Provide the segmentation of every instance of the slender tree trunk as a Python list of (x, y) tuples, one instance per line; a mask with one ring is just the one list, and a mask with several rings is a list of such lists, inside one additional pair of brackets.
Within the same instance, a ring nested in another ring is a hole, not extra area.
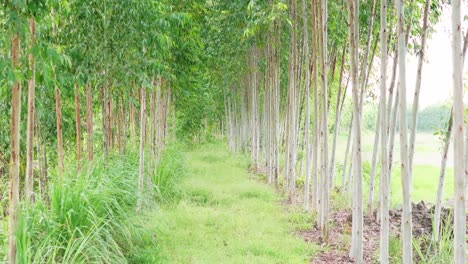
[(377, 120), (375, 129), (374, 144), (372, 156), (370, 178), (368, 197), (368, 202), (367, 206), (368, 212), (369, 217), (372, 217), (373, 213), (373, 207), (374, 199), (373, 201), (374, 195), (375, 181), (377, 162), (379, 140), (380, 138), (380, 134), (381, 128), (380, 130), (381, 116), (382, 116), (381, 112), (381, 108), (380, 106), (378, 112), (377, 116)]
[(306, 211), (309, 211), (310, 207), (310, 182), (312, 155), (310, 137), (310, 73), (310, 63), (309, 42), (308, 25), (308, 21), (306, 9), (306, 1), (304, 0), (302, 1), (303, 19), (304, 43), (305, 61), (305, 94), (306, 106), (304, 136), (305, 140), (306, 158), (306, 168), (305, 181), (304, 206)]
[(149, 189), (152, 185), (152, 183), (151, 178), (155, 171), (156, 167), (156, 161), (155, 163), (156, 155), (155, 136), (156, 128), (156, 107), (155, 103), (156, 97), (155, 84), (154, 86), (155, 82), (153, 79), (152, 84), (152, 88), (150, 98), (150, 114), (149, 137), (149, 149), (150, 147), (149, 156), (149, 174), (147, 178), (147, 185)]
[(362, 103), (362, 98), (360, 101), (359, 97), (358, 60), (359, 41), (358, 14), (359, 6), (358, 1), (353, 0), (348, 2), (348, 6), (350, 31), (350, 46), (351, 68), (351, 72), (353, 87), (353, 128), (354, 141), (353, 145), (354, 159), (354, 175), (353, 220), (353, 237), (352, 242), (354, 245), (350, 254), (351, 257), (356, 259), (357, 263), (363, 263), (363, 232), (362, 185), (362, 168), (361, 145), (361, 127), (360, 102)]
[(329, 178), (328, 155), (328, 107), (327, 100), (328, 102), (327, 71), (328, 66), (327, 55), (328, 54), (327, 47), (327, 30), (328, 8), (328, 0), (321, 0), (321, 35), (322, 37), (320, 62), (321, 62), (322, 97), (322, 132), (321, 130), (323, 147), (322, 156), (321, 172), (322, 178), (322, 196), (323, 204), (322, 202), (323, 209), (321, 214), (323, 227), (322, 225), (321, 231), (324, 241), (328, 241), (329, 231), (328, 223), (329, 213), (329, 184), (330, 178)]
[(382, 135), (380, 139), (381, 149), (381, 162), (380, 185), (380, 199), (381, 203), (380, 208), (380, 262), (383, 264), (389, 264), (389, 240), (390, 236), (389, 231), (390, 227), (389, 224), (389, 209), (390, 185), (388, 171), (388, 156), (387, 152), (388, 130), (386, 108), (387, 98), (386, 100), (387, 86), (386, 88), (387, 76), (388, 50), (387, 45), (387, 0), (381, 0), (380, 22), (381, 60), (380, 93), (380, 130)]
[(399, 87), (398, 85), (397, 90), (395, 96), (395, 100), (393, 104), (393, 109), (391, 117), (391, 122), (389, 138), (389, 157), (388, 162), (389, 170), (388, 174), (389, 178), (389, 186), (391, 186), (391, 180), (393, 164), (393, 157), (395, 142), (396, 129), (399, 124), (397, 119), (399, 111), (398, 107), (399, 105), (400, 99), (399, 95), (400, 91), (399, 92)]
[(113, 133), (112, 127), (113, 113), (112, 102), (112, 98), (110, 90), (110, 82), (108, 79), (106, 87), (106, 101), (107, 113), (106, 117), (107, 127), (106, 133), (107, 137), (108, 150), (112, 150), (114, 146)]
[(146, 89), (142, 84), (141, 93), (141, 97), (140, 130), (140, 141), (139, 154), (140, 158), (139, 165), (138, 191), (138, 199), (136, 211), (139, 212), (141, 211), (143, 200), (143, 194), (145, 171), (145, 143), (146, 121)]
[(103, 144), (104, 156), (107, 160), (108, 154), (108, 143), (109, 145), (108, 138), (108, 134), (107, 129), (108, 131), (107, 114), (108, 116), (106, 104), (107, 98), (106, 86), (104, 85), (101, 89), (101, 104), (102, 118), (103, 130), (102, 128), (103, 138)]
[(315, 211), (319, 211), (319, 194), (318, 167), (318, 163), (319, 157), (318, 153), (319, 147), (319, 114), (318, 91), (319, 87), (318, 82), (318, 52), (319, 42), (318, 33), (319, 29), (318, 28), (317, 5), (317, 0), (311, 0), (311, 6), (313, 36), (312, 41), (313, 41), (312, 56), (312, 67), (313, 89), (314, 110), (313, 136), (313, 140), (312, 144), (313, 148), (312, 158), (313, 162), (312, 167), (312, 207)]
[(466, 223), (465, 200), (465, 181), (466, 173), (465, 169), (464, 136), (464, 117), (463, 94), (463, 68), (462, 63), (463, 57), (461, 43), (461, 0), (452, 0), (452, 50), (453, 72), (453, 116), (454, 136), (454, 174), (455, 178), (454, 217), (454, 263), (459, 264), (465, 263), (466, 239)]
[(352, 115), (350, 122), (348, 132), (348, 136), (346, 148), (345, 152), (345, 156), (343, 168), (342, 181), (342, 190), (343, 192), (348, 189), (345, 187), (350, 183), (345, 180), (348, 178), (347, 175), (347, 166), (349, 154), (351, 143), (352, 135), (353, 121), (353, 117)]
[[(467, 196), (468, 198), (468, 123), (465, 127), (465, 170), (467, 170), (465, 173), (465, 189), (466, 191), (465, 196), (465, 200)], [(464, 68), (464, 63), (466, 60), (466, 52), (468, 48), (468, 29), (467, 29), (464, 37), (463, 44), (463, 51), (462, 68), (463, 66), (462, 72)], [(465, 211), (468, 210), (468, 204), (465, 204)]]
[(57, 139), (57, 144), (58, 166), (58, 179), (59, 185), (62, 181), (62, 178), (64, 170), (64, 156), (63, 135), (63, 131), (62, 133), (63, 127), (62, 120), (61, 103), (60, 92), (57, 86), (55, 88), (55, 93), (56, 113), (56, 117)]
[(38, 158), (40, 167), (39, 172), (40, 177), (39, 180), (39, 195), (44, 202), (48, 205), (49, 204), (49, 200), (47, 191), (48, 187), (48, 176), (47, 154), (46, 145), (41, 134), (40, 124), (38, 116), (36, 111), (35, 124), (36, 138)]
[(286, 175), (288, 180), (289, 194), (293, 204), (295, 201), (296, 179), (296, 157), (297, 153), (296, 142), (297, 141), (296, 134), (296, 121), (297, 119), (296, 114), (297, 102), (296, 98), (297, 88), (296, 70), (297, 58), (297, 46), (296, 33), (297, 29), (296, 8), (296, 0), (291, 0), (291, 19), (293, 26), (291, 31), (290, 46), (290, 50), (288, 72), (288, 95), (289, 99), (288, 106), (288, 130), (287, 147), (288, 151), (286, 169)]
[(402, 228), (403, 254), (403, 263), (412, 263), (412, 222), (411, 193), (412, 179), (409, 168), (408, 158), (408, 147), (406, 111), (406, 54), (405, 27), (404, 4), (404, 0), (397, 0), (398, 30), (398, 41), (399, 63), (399, 83), (400, 89), (399, 94), (400, 100), (399, 104), (400, 126), (400, 152), (401, 176), (403, 199), (403, 211), (401, 224)]
[(440, 173), (438, 186), (437, 197), (434, 216), (434, 228), (433, 237), (434, 241), (439, 241), (440, 225), (440, 219), (442, 204), (443, 193), (445, 177), (445, 172), (450, 142), (452, 134), (453, 120), (453, 108), (450, 114), (451, 115), (449, 121), (447, 130), (445, 135), (443, 152), (442, 156)]
[(340, 106), (341, 98), (342, 86), (342, 82), (344, 70), (345, 61), (346, 49), (346, 43), (343, 47), (341, 62), (341, 67), (338, 88), (337, 100), (335, 114), (334, 129), (333, 142), (331, 159), (330, 166), (330, 171), (331, 185), (329, 186), (333, 187), (334, 185), (335, 163), (336, 149), (337, 143), (337, 138), (339, 130), (340, 120), (341, 115)]
[(75, 110), (76, 130), (76, 148), (77, 154), (76, 152), (77, 158), (77, 163), (78, 171), (81, 171), (81, 161), (82, 157), (81, 150), (82, 150), (81, 143), (81, 126), (80, 107), (79, 94), (78, 85), (76, 84), (74, 85), (75, 105)]
[(117, 146), (119, 154), (122, 154), (122, 132), (121, 123), (122, 125), (121, 119), (120, 110), (123, 104), (123, 96), (121, 93), (120, 97), (121, 96), (120, 98), (116, 99), (115, 108), (115, 116), (116, 116), (114, 120), (115, 120), (116, 134)]
[[(8, 233), (8, 262), (12, 264), (16, 262), (16, 231), (18, 223), (19, 186), (20, 160), (20, 133), (21, 111), (21, 85), (19, 81), (15, 81), (12, 87), (11, 119), (10, 124), (10, 148), (11, 152), (10, 157), (10, 163), (9, 176), (10, 180), (9, 193), (9, 216), (8, 220), (9, 224)], [(11, 37), (11, 45), (12, 67), (13, 69), (17, 69), (19, 65), (21, 47), (20, 44), (20, 33), (14, 33)]]
[(34, 57), (32, 53), (32, 49), (35, 43), (35, 21), (32, 17), (29, 22), (30, 38), (30, 43), (29, 66), (32, 74), (31, 78), (28, 83), (28, 109), (26, 141), (26, 154), (27, 158), (26, 163), (25, 191), (26, 201), (33, 203), (34, 201), (34, 181), (33, 168), (34, 146), (33, 144), (34, 138), (35, 96), (35, 62)]
[(415, 149), (415, 140), (416, 136), (418, 115), (419, 107), (419, 96), (421, 87), (422, 77), (422, 71), (425, 54), (426, 40), (426, 36), (428, 28), (429, 9), (431, 1), (430, 0), (426, 0), (425, 5), (421, 41), (421, 48), (419, 53), (417, 75), (416, 80), (416, 84), (413, 103), (412, 116), (412, 122), (410, 138), (409, 161), (409, 171), (411, 175), (413, 171), (413, 161)]
[(134, 99), (134, 95), (132, 92), (130, 96), (131, 97), (130, 104), (130, 116), (129, 120), (130, 124), (130, 134), (133, 145), (137, 144), (136, 143), (136, 135), (135, 116), (135, 106), (133, 101)]
[(94, 150), (93, 129), (93, 119), (92, 100), (91, 85), (88, 83), (86, 86), (86, 110), (87, 116), (86, 114), (87, 130), (87, 141), (88, 161), (92, 161), (94, 157)]

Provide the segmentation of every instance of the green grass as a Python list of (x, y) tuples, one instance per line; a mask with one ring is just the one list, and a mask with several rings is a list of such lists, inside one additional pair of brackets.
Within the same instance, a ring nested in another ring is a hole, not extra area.
[[(437, 197), (437, 193), (440, 170), (440, 166), (420, 165), (415, 165), (413, 173), (412, 202), (418, 202), (422, 200), (426, 202), (435, 203)], [(391, 197), (391, 205), (397, 205), (402, 203), (402, 193), (400, 172), (400, 168), (394, 168), (392, 173), (391, 186), (392, 190)], [(453, 168), (447, 168), (445, 178), (443, 200), (453, 198), (454, 190), (454, 185)]]
[(248, 161), (240, 157), (232, 157), (222, 144), (206, 145), (187, 154), (189, 175), (178, 185), (182, 193), (182, 197), (177, 204), (169, 204), (146, 215), (148, 229), (152, 229), (156, 234), (161, 251), (153, 253), (147, 251), (147, 258), (157, 259), (159, 263), (306, 263), (316, 249), (314, 245), (306, 245), (302, 239), (291, 234), (294, 228), (304, 227), (304, 223), (310, 220), (300, 213), (286, 213), (279, 203), (282, 198), (270, 187), (253, 179), (246, 172)]

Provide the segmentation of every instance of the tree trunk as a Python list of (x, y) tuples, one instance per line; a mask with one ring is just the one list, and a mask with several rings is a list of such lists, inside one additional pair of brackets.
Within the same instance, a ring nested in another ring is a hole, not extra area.
[(321, 170), (322, 180), (322, 214), (321, 212), (322, 224), (321, 233), (324, 241), (328, 241), (329, 231), (328, 223), (329, 213), (329, 184), (330, 178), (329, 178), (328, 155), (328, 103), (327, 70), (328, 65), (327, 58), (328, 51), (327, 50), (327, 36), (328, 2), (327, 0), (321, 0), (321, 35), (322, 37), (320, 62), (321, 62), (322, 97), (322, 143), (323, 145)]
[(334, 129), (333, 142), (331, 159), (330, 164), (330, 175), (331, 181), (330, 186), (333, 187), (334, 185), (335, 163), (336, 149), (338, 132), (339, 132), (340, 119), (341, 115), (340, 106), (341, 98), (342, 86), (342, 82), (344, 70), (345, 61), (346, 49), (346, 42), (343, 46), (343, 48), (341, 61), (340, 78), (339, 76), (338, 90), (336, 107), (335, 114)]
[(58, 167), (58, 180), (59, 184), (61, 184), (64, 170), (64, 156), (63, 135), (63, 131), (62, 133), (63, 127), (62, 120), (61, 103), (60, 92), (57, 86), (55, 88), (55, 92), (56, 114), (56, 118), (57, 140), (57, 145)]
[(139, 157), (140, 155), (139, 164), (139, 168), (138, 189), (138, 199), (136, 211), (139, 212), (141, 211), (143, 200), (143, 194), (145, 171), (145, 143), (146, 121), (146, 89), (142, 84), (141, 93), (141, 104), (140, 109), (141, 110), (140, 117), (140, 130)]
[(400, 128), (400, 152), (401, 176), (403, 199), (403, 211), (401, 224), (402, 228), (403, 256), (403, 263), (412, 263), (412, 222), (411, 193), (412, 179), (409, 168), (408, 158), (408, 147), (406, 109), (406, 54), (405, 27), (404, 4), (404, 0), (397, 0), (398, 28), (398, 41), (399, 63), (399, 83), (400, 89), (399, 94), (400, 100), (399, 104)]
[(304, 0), (302, 2), (303, 18), (304, 43), (305, 61), (305, 94), (306, 106), (304, 135), (305, 139), (306, 159), (305, 189), (304, 196), (304, 206), (306, 211), (309, 211), (310, 207), (310, 182), (312, 155), (311, 149), (310, 134), (310, 73), (310, 63), (309, 42), (308, 25), (308, 21), (306, 9), (306, 1)]
[(426, 40), (426, 36), (428, 28), (429, 9), (431, 1), (430, 0), (426, 0), (425, 4), (423, 24), (421, 40), (421, 48), (419, 53), (417, 74), (415, 91), (414, 96), (412, 114), (412, 121), (410, 138), (409, 161), (409, 171), (412, 176), (413, 169), (413, 161), (415, 149), (415, 142), (417, 127), (417, 123), (419, 107), (419, 96), (421, 87), (422, 77), (422, 71), (425, 54)]
[(359, 80), (358, 74), (359, 70), (357, 65), (358, 61), (359, 30), (358, 23), (359, 10), (358, 1), (348, 1), (349, 24), (350, 26), (350, 46), (351, 68), (351, 72), (353, 88), (353, 131), (354, 139), (353, 148), (354, 166), (353, 215), (353, 235), (350, 256), (356, 259), (357, 263), (363, 263), (363, 232), (362, 185), (362, 168), (361, 145), (361, 123), (360, 104), (362, 105), (363, 98), (359, 99)]
[(318, 162), (319, 158), (318, 154), (319, 146), (319, 114), (318, 91), (319, 87), (318, 80), (318, 52), (319, 42), (318, 33), (319, 29), (318, 26), (317, 7), (318, 5), (316, 0), (312, 0), (311, 12), (312, 16), (313, 41), (312, 56), (312, 70), (314, 101), (314, 107), (313, 140), (312, 144), (313, 148), (312, 159), (313, 159), (312, 170), (312, 210), (319, 211), (319, 193), (318, 168)]
[(441, 163), (441, 166), (438, 186), (437, 197), (434, 216), (434, 228), (433, 237), (434, 241), (439, 242), (440, 224), (440, 217), (442, 205), (443, 192), (444, 186), (446, 166), (451, 137), (452, 136), (453, 118), (453, 108), (452, 108), (448, 125), (444, 140), (444, 145)]
[(381, 60), (380, 93), (380, 130), (382, 135), (380, 139), (381, 149), (381, 162), (380, 185), (380, 199), (381, 203), (380, 208), (380, 262), (383, 264), (389, 264), (389, 240), (390, 236), (389, 232), (389, 208), (390, 186), (388, 171), (388, 156), (387, 152), (388, 130), (386, 108), (387, 110), (386, 104), (387, 100), (386, 97), (387, 67), (388, 59), (387, 36), (387, 0), (381, 0), (380, 22)]
[(108, 156), (108, 146), (109, 142), (108, 141), (108, 136), (107, 129), (108, 131), (107, 120), (107, 114), (108, 116), (106, 104), (107, 98), (106, 86), (105, 85), (101, 87), (101, 104), (102, 118), (103, 130), (102, 128), (103, 140), (103, 144), (104, 156), (106, 160)]
[(86, 114), (87, 130), (87, 141), (88, 161), (92, 161), (94, 157), (94, 150), (93, 129), (93, 119), (92, 100), (91, 85), (88, 83), (86, 86), (86, 110), (87, 116)]
[(381, 111), (381, 107), (379, 107), (376, 124), (375, 131), (374, 141), (371, 165), (370, 179), (368, 197), (368, 205), (367, 203), (369, 217), (372, 217), (373, 213), (373, 204), (375, 181), (377, 162), (379, 140), (380, 138), (380, 134), (381, 128), (380, 130), (381, 116), (382, 116)]
[(346, 148), (345, 152), (345, 156), (343, 168), (342, 181), (342, 191), (349, 190), (346, 187), (349, 183), (350, 182), (345, 180), (349, 177), (347, 177), (347, 165), (348, 161), (349, 153), (351, 143), (352, 135), (353, 121), (353, 117), (352, 115), (350, 122), (348, 132), (348, 136)]
[(35, 96), (35, 62), (34, 57), (32, 53), (32, 49), (34, 45), (35, 41), (35, 21), (32, 17), (29, 22), (30, 36), (30, 43), (29, 66), (32, 74), (30, 79), (28, 83), (28, 106), (27, 119), (26, 148), (27, 146), (26, 154), (27, 158), (26, 163), (25, 192), (26, 201), (33, 203), (34, 201), (34, 183), (33, 166), (34, 148), (33, 144), (34, 138)]
[(40, 169), (39, 167), (39, 176), (40, 174), (39, 183), (39, 195), (42, 201), (44, 201), (46, 205), (49, 205), (49, 199), (47, 189), (48, 191), (48, 172), (47, 155), (46, 144), (41, 135), (40, 122), (36, 111), (35, 123), (35, 127), (37, 142), (37, 150)]
[(153, 79), (152, 84), (152, 86), (150, 98), (150, 114), (149, 137), (149, 174), (147, 178), (147, 185), (149, 189), (152, 185), (152, 183), (151, 178), (155, 172), (156, 166), (156, 161), (155, 163), (156, 155), (156, 144), (155, 146), (156, 129), (155, 124), (156, 126), (156, 105), (155, 101), (156, 99), (155, 82)]
[(454, 136), (454, 174), (455, 178), (454, 217), (454, 263), (459, 264), (465, 263), (466, 229), (465, 194), (465, 172), (464, 133), (464, 117), (463, 94), (463, 70), (462, 61), (463, 57), (461, 43), (461, 0), (452, 0), (452, 50), (453, 72), (453, 116)]
[[(8, 263), (16, 263), (16, 231), (18, 223), (19, 190), (20, 157), (20, 133), (21, 111), (21, 85), (19, 81), (14, 81), (12, 88), (11, 119), (10, 124), (10, 148), (11, 152), (10, 157), (9, 179), (10, 178), (9, 194), (8, 241), (9, 245), (8, 250)], [(12, 68), (16, 70), (19, 66), (20, 53), (21, 49), (20, 44), (20, 33), (14, 33), (11, 37), (11, 46)]]
[(112, 126), (113, 114), (112, 101), (112, 97), (110, 93), (110, 83), (111, 82), (107, 81), (106, 90), (106, 101), (107, 113), (106, 117), (107, 127), (106, 133), (107, 137), (108, 150), (112, 150), (114, 146), (114, 142)]
[(81, 148), (82, 150), (81, 143), (81, 126), (80, 107), (79, 94), (78, 85), (76, 84), (74, 85), (75, 103), (75, 110), (76, 130), (76, 148), (77, 154), (76, 152), (77, 158), (77, 165), (78, 171), (81, 171)]

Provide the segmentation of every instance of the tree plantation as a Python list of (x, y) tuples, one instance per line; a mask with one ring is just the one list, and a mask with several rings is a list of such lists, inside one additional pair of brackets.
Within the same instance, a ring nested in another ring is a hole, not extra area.
[(468, 2), (460, 0), (232, 0), (5, 0), (0, 5), (0, 263), (458, 263), (467, 263), (467, 253), (468, 137), (464, 101), (468, 72), (464, 68), (468, 42)]

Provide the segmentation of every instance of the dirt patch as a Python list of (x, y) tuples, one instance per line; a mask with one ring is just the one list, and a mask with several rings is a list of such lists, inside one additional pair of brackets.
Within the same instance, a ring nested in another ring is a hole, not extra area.
[[(346, 209), (330, 213), (330, 228), (328, 241), (324, 241), (319, 229), (315, 228), (299, 231), (298, 234), (308, 243), (314, 243), (323, 246), (324, 250), (311, 259), (309, 263), (326, 263), (330, 264), (335, 263), (354, 263), (355, 261), (349, 257), (352, 221), (352, 214), (350, 210)], [(380, 223), (376, 221), (376, 211), (372, 216), (364, 215), (364, 230), (363, 239), (364, 263), (372, 263), (377, 261), (380, 236)], [(434, 206), (430, 206), (422, 201), (412, 206), (413, 236), (416, 238), (432, 236), (432, 222)], [(402, 209), (398, 209), (389, 211), (390, 219), (390, 228), (392, 236), (399, 236), (401, 232), (401, 221)], [(453, 220), (451, 209), (443, 208), (441, 214), (441, 225), (453, 224)], [(291, 205), (290, 201), (285, 201), (283, 205)]]

